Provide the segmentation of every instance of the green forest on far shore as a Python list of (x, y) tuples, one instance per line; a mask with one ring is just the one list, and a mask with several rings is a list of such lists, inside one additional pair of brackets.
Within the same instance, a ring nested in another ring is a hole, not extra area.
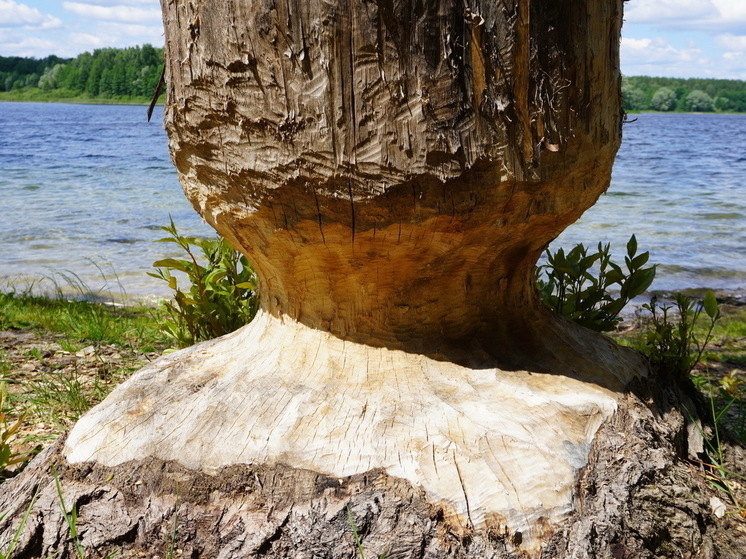
[[(0, 56), (0, 100), (29, 101), (64, 101), (106, 103), (144, 103), (150, 100), (158, 82), (164, 58), (163, 49), (147, 44), (123, 49), (103, 48), (81, 54), (71, 59), (49, 56), (42, 59)], [(622, 89), (625, 110), (631, 112), (648, 111), (677, 112), (746, 112), (746, 81), (718, 79), (688, 79), (634, 76), (623, 78)]]
[(149, 102), (159, 80), (164, 58), (163, 49), (147, 44), (123, 49), (105, 48), (83, 53), (72, 59), (51, 56), (41, 59), (17, 57), (0, 57), (0, 100), (27, 101), (54, 101), (132, 103)]
[(746, 112), (746, 81), (736, 80), (690, 78), (692, 79), (646, 77), (623, 77), (622, 90), (624, 109), (628, 111), (695, 112)]

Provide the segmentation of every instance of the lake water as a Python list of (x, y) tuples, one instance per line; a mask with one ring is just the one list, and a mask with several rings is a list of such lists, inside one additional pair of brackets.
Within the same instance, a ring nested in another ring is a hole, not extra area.
[(162, 127), (162, 108), (158, 106), (150, 123), (146, 122), (146, 107), (131, 106), (14, 103), (0, 103), (0, 194), (3, 208), (0, 214), (0, 279), (22, 275), (33, 278), (52, 275), (55, 271), (72, 271), (94, 290), (107, 289), (99, 267), (109, 281), (108, 289), (118, 294), (120, 283), (131, 296), (166, 295), (168, 290), (155, 279), (145, 275), (154, 261), (170, 253), (170, 245), (153, 241), (166, 236), (159, 226), (167, 225), (170, 214), (180, 230), (189, 234), (208, 235), (212, 233), (184, 197), (168, 153), (165, 133)]
[[(160, 107), (149, 124), (145, 120), (145, 107), (19, 103), (0, 103), (0, 285), (17, 277), (37, 278), (61, 271), (73, 271), (95, 291), (108, 288), (117, 292), (119, 283), (130, 296), (168, 295), (168, 291), (159, 281), (145, 275), (154, 260), (174, 254), (168, 244), (153, 242), (164, 235), (159, 226), (167, 224), (170, 214), (182, 232), (197, 235), (213, 234), (185, 199), (168, 156)], [(746, 291), (746, 149), (746, 115), (643, 114), (624, 126), (624, 141), (615, 166), (611, 188), (587, 214), (560, 237), (553, 246), (609, 242), (621, 261), (627, 239), (635, 232), (641, 249), (651, 251), (651, 261), (661, 263), (653, 289), (708, 287), (740, 292)]]
[(660, 264), (652, 289), (669, 290), (703, 287), (741, 293), (746, 292), (746, 147), (746, 115), (646, 113), (634, 116), (636, 121), (623, 125), (623, 141), (614, 166), (611, 187), (578, 222), (567, 229), (553, 246), (571, 246), (580, 242), (594, 246), (597, 241), (611, 242), (617, 261), (623, 261), (627, 239), (635, 233), (641, 250), (650, 250), (652, 262)]

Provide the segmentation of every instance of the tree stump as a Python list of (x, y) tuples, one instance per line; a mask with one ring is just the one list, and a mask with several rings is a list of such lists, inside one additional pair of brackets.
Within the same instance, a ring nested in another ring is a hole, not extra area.
[(37, 489), (37, 498), (21, 531), (19, 557), (71, 551), (53, 475), (56, 471), (67, 506), (76, 505), (81, 545), (102, 555), (118, 548), (131, 557), (139, 553), (196, 557), (355, 557), (361, 546), (370, 557), (735, 557), (736, 539), (713, 518), (708, 494), (684, 462), (690, 429), (674, 405), (687, 397), (675, 387), (656, 386), (641, 356), (553, 314), (541, 304), (534, 285), (535, 264), (545, 246), (605, 192), (621, 137), (619, 46), (622, 0), (502, 0), (497, 2), (328, 0), (162, 0), (166, 36), (168, 100), (165, 116), (171, 154), (188, 198), (210, 224), (250, 258), (260, 279), (261, 309), (253, 323), (234, 333), (161, 358), (123, 384), (4, 489), (0, 509), (12, 509), (0, 527), (7, 542)]

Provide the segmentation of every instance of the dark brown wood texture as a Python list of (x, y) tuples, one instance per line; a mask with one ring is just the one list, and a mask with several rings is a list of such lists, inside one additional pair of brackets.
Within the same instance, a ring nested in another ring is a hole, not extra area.
[(539, 357), (527, 365), (525, 355), (546, 353), (530, 341), (541, 335), (524, 324), (547, 321), (533, 290), (533, 267), (545, 245), (578, 217), (607, 187), (621, 132), (618, 48), (622, 0), (517, 2), (403, 1), (223, 1), (164, 2), (169, 91), (166, 121), (173, 158), (190, 201), (215, 228), (247, 253), (259, 273), (263, 308), (354, 341), (424, 353), (463, 363), (498, 362), (503, 366), (546, 367)]

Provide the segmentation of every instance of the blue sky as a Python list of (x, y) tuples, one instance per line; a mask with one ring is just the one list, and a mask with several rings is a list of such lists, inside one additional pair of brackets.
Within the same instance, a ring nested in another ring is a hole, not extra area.
[[(622, 45), (622, 71), (627, 75), (640, 75), (682, 77), (708, 77), (746, 79), (746, 0), (630, 0), (626, 5)], [(87, 0), (67, 1), (45, 0), (0, 0), (0, 55), (42, 57), (52, 54), (69, 57), (101, 47), (123, 47), (146, 43), (161, 46), (163, 42), (158, 0)]]

